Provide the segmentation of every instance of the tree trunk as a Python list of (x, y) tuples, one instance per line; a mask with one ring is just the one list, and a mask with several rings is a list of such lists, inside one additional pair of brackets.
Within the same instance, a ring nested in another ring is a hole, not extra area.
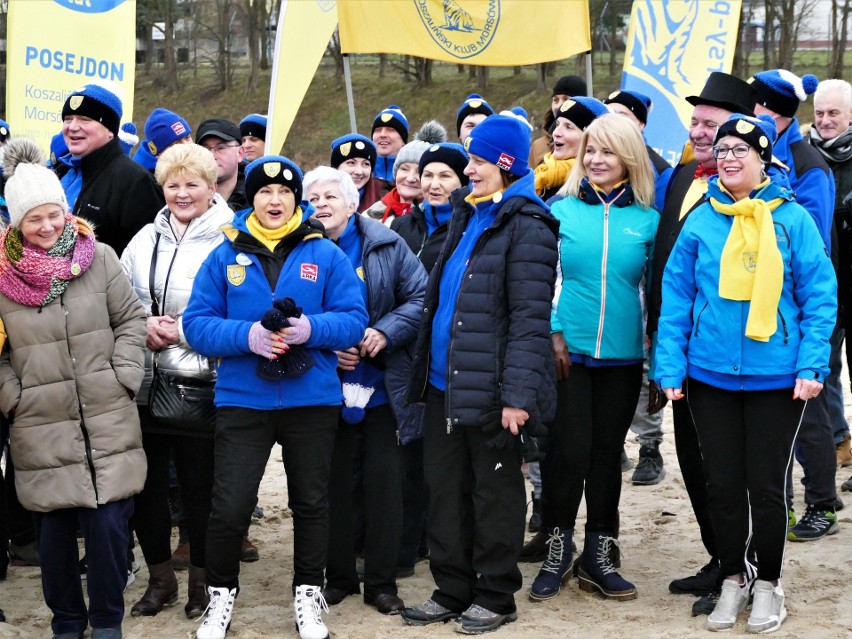
[(773, 0), (765, 0), (764, 23), (763, 54), (764, 59), (763, 64), (763, 69), (770, 69), (775, 68), (774, 58), (773, 54), (774, 50), (775, 30), (774, 25), (776, 17), (775, 10), (775, 6)]
[(546, 90), (547, 63), (540, 63), (536, 65), (537, 75), (536, 90)]
[(172, 0), (166, 0), (164, 17), (165, 27), (164, 54), (165, 52), (166, 88), (166, 92), (169, 94), (177, 93), (178, 89), (177, 67), (175, 55), (174, 36), (175, 8)]
[(477, 83), (478, 89), (483, 90), (488, 89), (489, 71), (489, 67), (481, 66), (477, 68)]
[(513, 75), (516, 76), (521, 75), (522, 71), (522, 67), (520, 66), (514, 66), (513, 71)]
[(260, 55), (259, 46), (259, 16), (260, 6), (266, 0), (245, 0), (242, 7), (245, 19), (244, 25), (247, 33), (247, 44), (249, 55), (250, 68), (247, 86), (247, 90), (252, 93), (257, 91), (259, 82), (259, 59)]
[(463, 64), (458, 64), (457, 67), (457, 71), (459, 74), (463, 74), (465, 70), (465, 65)]
[(387, 55), (383, 53), (379, 55), (379, 77), (384, 79), (386, 70), (387, 60)]
[(261, 2), (259, 17), (260, 35), (261, 58), (260, 56), (260, 69), (264, 71), (269, 69), (269, 59), (268, 54), (270, 34), (269, 25), (269, 16), (267, 2)]
[(476, 79), (477, 75), (477, 67), (473, 65), (469, 65), (468, 68), (468, 76), (470, 80)]
[(850, 9), (850, 0), (832, 0), (831, 17), (831, 50), (828, 71), (829, 78), (839, 78), (843, 77), (845, 51), (848, 34), (848, 21)]

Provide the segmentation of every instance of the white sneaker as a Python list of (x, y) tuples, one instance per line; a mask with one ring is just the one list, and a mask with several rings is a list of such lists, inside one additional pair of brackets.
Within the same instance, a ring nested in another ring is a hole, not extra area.
[(770, 633), (778, 630), (788, 614), (785, 607), (785, 596), (781, 585), (773, 586), (771, 582), (762, 580), (757, 580), (754, 587), (752, 609), (747, 624), (747, 631), (753, 633)]
[(201, 625), (196, 634), (196, 639), (225, 639), (230, 626), (235, 599), (237, 595), (237, 589), (220, 588), (208, 587), (209, 602)]
[(301, 639), (328, 639), (329, 635), (328, 630), (322, 619), (322, 612), (329, 610), (319, 586), (305, 585), (300, 585), (296, 587), (294, 602), (296, 627)]
[(708, 618), (706, 626), (709, 631), (722, 631), (731, 629), (735, 624), (739, 615), (748, 605), (749, 597), (749, 591), (747, 586), (740, 586), (736, 580), (725, 579), (722, 584), (719, 599), (713, 611)]

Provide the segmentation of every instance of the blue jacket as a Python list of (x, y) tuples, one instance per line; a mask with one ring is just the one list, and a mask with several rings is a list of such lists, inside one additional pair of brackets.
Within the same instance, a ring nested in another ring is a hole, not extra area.
[(396, 419), (400, 443), (406, 444), (422, 435), (422, 406), (406, 405), (406, 395), (411, 373), (412, 351), (419, 328), (427, 278), (425, 269), (400, 236), (381, 223), (356, 214), (354, 220), (361, 239), (363, 272), (367, 290), (369, 325), (384, 334), (389, 342), (384, 352), (385, 366), (385, 387)]
[[(184, 334), (192, 348), (202, 355), (219, 358), (215, 396), (216, 406), (235, 406), (263, 410), (322, 405), (340, 406), (343, 399), (334, 351), (349, 348), (360, 341), (367, 326), (367, 315), (356, 274), (345, 254), (307, 221), (295, 231), (301, 238), (284, 257), (274, 291), (270, 286), (261, 259), (274, 259), (273, 255), (249, 235), (246, 224), (250, 209), (237, 214), (231, 227), (225, 227), (226, 240), (208, 256), (197, 275), (189, 303), (182, 317)], [(310, 321), (312, 330), (310, 338), (305, 344), (316, 364), (300, 377), (274, 382), (264, 380), (256, 375), (256, 367), (261, 358), (249, 350), (248, 335), (253, 323), (260, 320), (275, 298), (293, 297)], [(255, 252), (239, 249), (247, 244), (256, 244)]]
[[(784, 265), (784, 282), (778, 309), (778, 330), (766, 343), (745, 337), (750, 302), (722, 299), (718, 293), (721, 254), (732, 225), (732, 217), (716, 212), (709, 203), (703, 204), (688, 217), (665, 267), (662, 286), (662, 305), (656, 348), (656, 380), (659, 388), (681, 388), (685, 377), (693, 371), (709, 384), (708, 375), (718, 380), (717, 386), (729, 387), (732, 380), (746, 391), (755, 379), (760, 379), (762, 388), (786, 388), (797, 378), (824, 380), (829, 371), (829, 339), (836, 321), (836, 282), (833, 269), (815, 223), (805, 210), (794, 202), (790, 191), (772, 182), (752, 196), (768, 201), (780, 197), (787, 200), (772, 213), (776, 236)], [(708, 196), (730, 204), (732, 198), (719, 188), (717, 176), (709, 180)]]
[(640, 287), (643, 279), (649, 283), (656, 234), (660, 216), (656, 209), (642, 209), (634, 202), (630, 191), (608, 204), (604, 205), (589, 187), (584, 187), (579, 197), (567, 197), (554, 204), (550, 210), (559, 222), (560, 256), (556, 295), (551, 316), (551, 332), (562, 332), (570, 353), (589, 356), (597, 359), (640, 360), (644, 358), (644, 338), (643, 315)]
[(798, 120), (794, 118), (786, 130), (780, 134), (773, 148), (773, 156), (789, 168), (789, 181), (796, 202), (804, 208), (814, 219), (826, 248), (831, 249), (831, 231), (833, 222), (835, 198), (835, 183), (829, 167), (818, 151), (804, 140), (799, 130)]

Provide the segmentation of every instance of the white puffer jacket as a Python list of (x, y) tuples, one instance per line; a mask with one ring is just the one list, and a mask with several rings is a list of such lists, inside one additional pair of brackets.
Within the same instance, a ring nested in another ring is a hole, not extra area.
[[(152, 224), (145, 226), (130, 242), (121, 257), (122, 267), (150, 316), (152, 303), (149, 285), (150, 266), (157, 233), (161, 235), (158, 247), (154, 292), (158, 302), (160, 315), (180, 316), (188, 304), (194, 279), (204, 260), (225, 238), (220, 228), (232, 221), (233, 212), (221, 196), (216, 194), (210, 208), (202, 216), (191, 221), (179, 242), (170, 226), (168, 206), (159, 211)], [(189, 377), (211, 380), (215, 379), (215, 371), (210, 360), (192, 350), (181, 333), (180, 342), (157, 352), (157, 364), (161, 370)], [(153, 352), (146, 348), (145, 377), (137, 398), (138, 404), (146, 404), (153, 371)]]

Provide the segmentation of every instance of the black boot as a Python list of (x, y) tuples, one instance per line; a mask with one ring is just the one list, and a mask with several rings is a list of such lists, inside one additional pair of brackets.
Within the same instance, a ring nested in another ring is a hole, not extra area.
[(170, 560), (156, 565), (148, 565), (149, 575), (148, 586), (143, 596), (131, 609), (131, 616), (155, 616), (166, 606), (174, 605), (178, 598), (178, 583)]
[(185, 606), (185, 613), (188, 619), (195, 619), (201, 616), (207, 608), (209, 602), (209, 598), (205, 582), (205, 569), (203, 568), (190, 565), (188, 572), (188, 600)]
[(606, 598), (621, 600), (635, 599), (637, 595), (634, 585), (621, 577), (616, 570), (611, 561), (611, 546), (618, 543), (609, 532), (586, 532), (585, 544), (578, 571), (580, 589), (589, 592), (598, 592)]
[(539, 530), (531, 540), (524, 545), (518, 558), (519, 563), (538, 563), (542, 562), (546, 559), (548, 552), (548, 547), (547, 543), (549, 538), (546, 530)]

